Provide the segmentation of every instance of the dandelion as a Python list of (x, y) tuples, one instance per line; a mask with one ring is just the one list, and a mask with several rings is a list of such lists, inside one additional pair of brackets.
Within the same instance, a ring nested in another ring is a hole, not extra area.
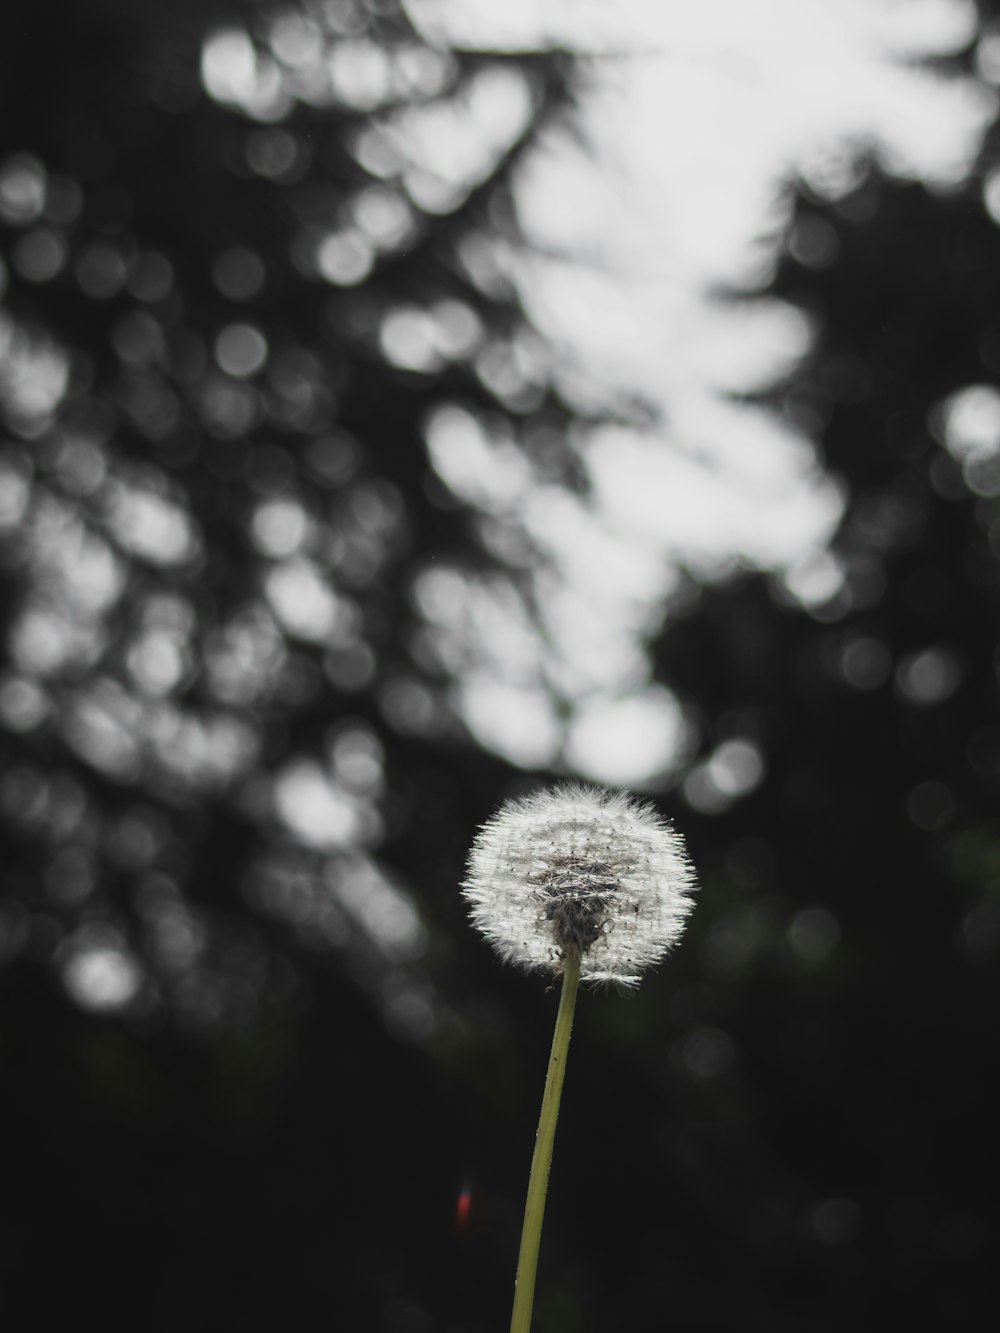
[(583, 981), (613, 981), (630, 986), (677, 941), (690, 908), (694, 878), (680, 835), (650, 807), (623, 794), (566, 784), (505, 805), (481, 829), (471, 849), (464, 889), (473, 922), (507, 962), (559, 974), (570, 955), (578, 955)]
[(472, 846), (463, 888), (473, 922), (506, 961), (562, 977), (562, 988), (529, 1182), (516, 1281), (511, 1333), (529, 1332), (544, 1205), (565, 1066), (579, 980), (636, 985), (643, 971), (660, 960), (681, 935), (696, 882), (680, 836), (652, 807), (623, 794), (568, 784), (505, 804), (481, 829)]

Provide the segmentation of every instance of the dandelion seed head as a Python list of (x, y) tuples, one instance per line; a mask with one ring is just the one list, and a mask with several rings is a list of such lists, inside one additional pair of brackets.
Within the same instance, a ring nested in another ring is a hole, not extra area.
[(480, 830), (471, 848), (463, 890), (473, 922), (505, 960), (529, 969), (559, 972), (569, 952), (580, 954), (582, 980), (636, 984), (644, 970), (658, 962), (678, 939), (691, 908), (695, 877), (679, 833), (651, 807), (625, 794), (566, 783), (505, 804)]

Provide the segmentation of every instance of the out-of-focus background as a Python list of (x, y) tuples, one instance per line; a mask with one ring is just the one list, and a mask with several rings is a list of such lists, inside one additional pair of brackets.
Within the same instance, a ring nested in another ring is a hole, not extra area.
[(632, 788), (685, 832), (703, 887), (682, 947), (634, 993), (588, 992), (580, 1006), (552, 1179), (536, 1312), (538, 1333), (821, 1331), (921, 1323), (971, 1330), (998, 1263), (996, 1105), (1000, 939), (1000, 98), (1000, 8), (990, 0), (441, 3), (436, 0), (6, 0), (0, 8), (0, 821), (0, 1300), (19, 1327), (266, 1328), (481, 1333), (506, 1328), (521, 1207), (556, 996), (499, 963), (468, 926), (457, 886), (474, 828), (503, 800), (565, 775)]

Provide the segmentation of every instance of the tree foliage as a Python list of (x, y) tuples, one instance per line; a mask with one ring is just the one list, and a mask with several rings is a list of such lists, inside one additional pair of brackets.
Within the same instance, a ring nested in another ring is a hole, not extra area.
[[(502, 1325), (544, 1054), (543, 994), (494, 966), (465, 923), (456, 886), (473, 826), (531, 778), (472, 741), (455, 706), (457, 681), (493, 669), (540, 682), (560, 711), (570, 677), (543, 600), (560, 576), (557, 553), (529, 520), (530, 497), (581, 495), (580, 403), (519, 305), (509, 259), (520, 243), (510, 189), (519, 161), (572, 106), (577, 72), (565, 54), (450, 50), (423, 37), (397, 3), (16, 3), (0, 6), (0, 618), (0, 815), (8, 845), (0, 909), (8, 1217), (4, 1288), (35, 1301), (35, 1323), (115, 1302), (149, 1328), (338, 1324), (406, 1333)], [(684, 949), (634, 995), (586, 997), (577, 1024), (542, 1258), (539, 1329), (838, 1329), (864, 1309), (970, 1327), (997, 1233), (988, 1175), (1000, 915), (996, 895), (1000, 723), (997, 681), (998, 256), (987, 144), (980, 180), (950, 195), (895, 181), (868, 162), (847, 194), (823, 198), (802, 187), (772, 295), (798, 303), (817, 325), (816, 349), (772, 401), (815, 438), (845, 494), (844, 518), (830, 550), (785, 579), (747, 572), (678, 598), (651, 650), (655, 677), (680, 697), (698, 743), (685, 772), (656, 795), (683, 824), (703, 886)], [(471, 1198), (468, 1224), (455, 1229), (456, 1198)]]
[[(79, 1001), (212, 1025), (288, 979), (279, 955), (300, 944), (412, 956), (420, 926), (377, 851), (432, 821), (453, 780), (426, 772), (428, 739), (460, 733), (446, 701), (449, 663), (422, 606), (451, 599), (446, 567), (496, 568), (467, 507), (440, 482), (428, 458), (428, 432), (463, 442), (483, 419), (518, 441), (543, 440), (549, 476), (571, 468), (556, 428), (568, 415), (505, 273), (504, 254), (515, 241), (505, 197), (516, 160), (568, 98), (560, 54), (508, 57), (428, 46), (396, 5), (105, 5), (9, 11), (0, 209), (6, 255), (2, 380), (6, 536), (5, 809), (35, 919), (44, 914), (48, 954)], [(35, 927), (21, 915), (11, 937)]]

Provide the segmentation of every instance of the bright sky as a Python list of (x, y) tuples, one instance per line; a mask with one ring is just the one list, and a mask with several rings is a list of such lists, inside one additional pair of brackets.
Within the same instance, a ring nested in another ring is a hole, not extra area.
[[(408, 9), (422, 30), (475, 46), (516, 50), (546, 41), (620, 58), (595, 60), (582, 112), (585, 148), (569, 134), (552, 134), (523, 174), (518, 198), (522, 223), (544, 253), (523, 277), (523, 296), (536, 323), (565, 355), (568, 379), (583, 396), (638, 390), (663, 409), (664, 433), (606, 432), (586, 445), (598, 505), (590, 517), (622, 550), (616, 589), (592, 591), (579, 515), (562, 535), (550, 512), (541, 529), (561, 553), (568, 584), (588, 589), (602, 611), (603, 640), (635, 641), (643, 617), (621, 589), (645, 586), (649, 613), (669, 595), (671, 567), (679, 555), (711, 572), (740, 557), (783, 571), (807, 599), (812, 587), (829, 593), (837, 571), (816, 556), (837, 521), (842, 498), (817, 468), (812, 443), (779, 418), (724, 402), (719, 391), (767, 386), (809, 346), (810, 330), (800, 313), (771, 300), (737, 312), (710, 298), (713, 283), (764, 287), (788, 229), (787, 182), (799, 176), (832, 197), (851, 188), (859, 149), (873, 152), (887, 171), (944, 189), (965, 179), (996, 105), (997, 61), (983, 43), (977, 79), (947, 79), (904, 63), (962, 48), (976, 28), (970, 0), (662, 0), (504, 0), (408, 0)], [(578, 691), (579, 710), (562, 750), (565, 762), (595, 779), (641, 785), (682, 757), (686, 733), (673, 701), (661, 690), (647, 688), (621, 651), (602, 680)], [(465, 710), (480, 739), (525, 764), (550, 762), (560, 742), (541, 693), (493, 681), (467, 685)], [(719, 807), (747, 787), (734, 780), (728, 796), (716, 781), (705, 801)]]

